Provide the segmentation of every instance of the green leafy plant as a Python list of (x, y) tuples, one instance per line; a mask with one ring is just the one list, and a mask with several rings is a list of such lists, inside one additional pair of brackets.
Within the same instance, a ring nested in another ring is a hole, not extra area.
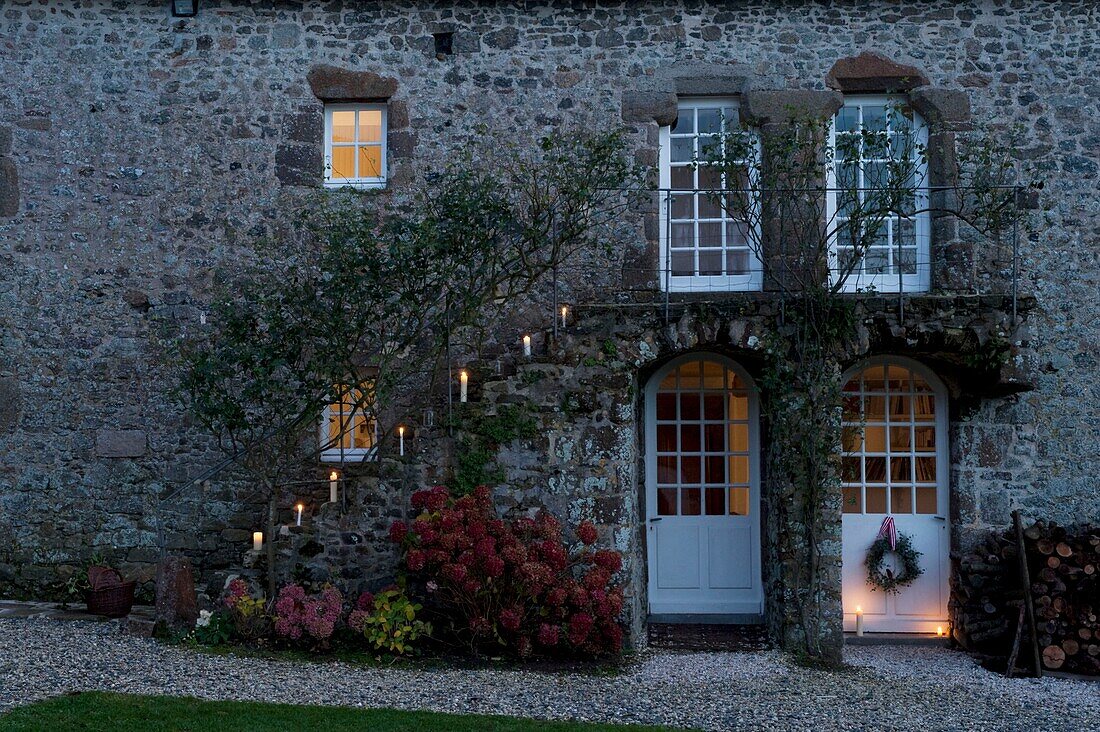
[(361, 633), (372, 649), (395, 655), (402, 655), (414, 652), (417, 640), (432, 633), (431, 624), (417, 618), (423, 607), (408, 597), (403, 588), (394, 588), (380, 592), (372, 597), (366, 608), (354, 611), (349, 615), (348, 626)]
[(188, 640), (197, 644), (207, 646), (219, 646), (228, 643), (233, 634), (234, 626), (232, 619), (226, 611), (217, 611), (213, 612), (204, 610), (200, 614), (195, 626), (189, 635)]

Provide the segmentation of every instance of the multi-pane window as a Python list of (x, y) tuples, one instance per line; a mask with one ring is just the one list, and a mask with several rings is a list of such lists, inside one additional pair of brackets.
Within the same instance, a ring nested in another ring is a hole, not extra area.
[(750, 503), (750, 423), (748, 390), (739, 376), (721, 363), (700, 358), (685, 363), (667, 375), (657, 388), (655, 413), (656, 425), (657, 515), (748, 515)]
[(386, 136), (387, 110), (385, 105), (373, 104), (330, 104), (325, 106), (325, 163), (324, 180), (326, 186), (384, 187), (386, 180)]
[[(750, 187), (748, 178), (755, 156), (744, 155), (743, 144), (732, 150), (727, 144), (729, 134), (742, 131), (737, 105), (730, 100), (681, 100), (677, 124), (662, 130), (661, 161), (661, 278), (668, 290), (712, 291), (759, 289), (761, 268), (753, 246), (754, 239), (744, 215)], [(707, 165), (718, 157), (725, 159), (723, 166)], [(755, 143), (755, 138), (740, 138)]]
[(361, 389), (342, 389), (340, 397), (325, 408), (321, 426), (321, 458), (325, 461), (356, 461), (372, 456), (377, 442), (377, 425), (370, 408), (370, 393)]
[(842, 281), (845, 290), (874, 289), (881, 291), (927, 291), (930, 281), (929, 226), (926, 154), (927, 132), (921, 119), (897, 100), (886, 97), (849, 97), (835, 116), (831, 135), (832, 157), (829, 173), (828, 218), (832, 235), (830, 265), (833, 281)]
[(915, 370), (896, 364), (876, 364), (853, 376), (844, 387), (843, 444), (842, 464), (843, 512), (858, 514), (940, 514), (946, 508), (938, 505), (940, 444), (945, 438), (939, 431), (937, 416), (937, 395), (933, 387)]

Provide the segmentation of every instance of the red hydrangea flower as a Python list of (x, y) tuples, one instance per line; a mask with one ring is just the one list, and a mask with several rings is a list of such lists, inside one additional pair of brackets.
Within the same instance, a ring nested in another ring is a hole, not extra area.
[(601, 549), (596, 552), (593, 558), (593, 562), (598, 566), (607, 571), (613, 574), (621, 570), (622, 566), (622, 558), (619, 552), (611, 550)]
[(592, 545), (598, 540), (598, 533), (596, 528), (590, 521), (583, 521), (577, 528), (576, 532), (579, 539), (586, 545)]
[(358, 596), (356, 603), (356, 609), (367, 611), (372, 610), (374, 606), (374, 594), (368, 591), (365, 591)]
[(395, 521), (391, 526), (389, 532), (389, 537), (392, 542), (397, 543), (401, 543), (408, 534), (408, 526), (402, 521)]
[(407, 568), (413, 572), (418, 572), (424, 569), (426, 562), (426, 557), (423, 551), (416, 549), (410, 549), (406, 555), (406, 559), (405, 563)]
[(493, 556), (484, 560), (484, 569), (487, 576), (494, 578), (502, 576), (506, 567), (504, 560), (497, 556)]
[(514, 632), (519, 630), (522, 619), (522, 613), (513, 608), (509, 608), (502, 610), (499, 614), (499, 619), (501, 626), (507, 630)]
[(559, 641), (559, 629), (557, 626), (543, 623), (539, 628), (537, 638), (539, 644), (548, 647), (552, 647), (557, 645)]
[(457, 584), (462, 582), (467, 577), (467, 568), (460, 564), (450, 563), (444, 565), (441, 569), (441, 573), (445, 579)]
[(577, 612), (570, 618), (568, 632), (569, 642), (575, 646), (579, 646), (587, 639), (593, 628), (594, 624), (594, 620), (591, 615), (583, 612)]

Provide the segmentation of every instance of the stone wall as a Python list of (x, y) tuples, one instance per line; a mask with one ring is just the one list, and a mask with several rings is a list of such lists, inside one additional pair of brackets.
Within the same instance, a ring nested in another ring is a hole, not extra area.
[[(217, 269), (251, 257), (250, 241), (280, 228), (293, 208), (307, 204), (319, 187), (321, 105), (308, 75), (319, 64), (373, 73), (391, 102), (390, 196), (482, 123), (518, 142), (566, 126), (630, 125), (639, 163), (654, 164), (658, 121), (667, 123), (675, 93), (725, 93), (843, 89), (852, 68), (833, 65), (870, 48), (920, 71), (948, 111), (964, 93), (976, 124), (1024, 125), (1027, 155), (1048, 181), (1040, 231), (1023, 242), (1021, 291), (1036, 298), (1025, 333), (1015, 335), (1013, 363), (1037, 389), (961, 400), (952, 426), (956, 525), (961, 539), (1006, 521), (1012, 505), (1063, 522), (1098, 515), (1094, 497), (1100, 427), (1096, 406), (1097, 177), (1100, 124), (1096, 20), (1092, 2), (827, 2), (500, 3), (225, 2), (202, 6), (196, 19), (171, 19), (166, 2), (6, 2), (0, 16), (0, 204), (0, 594), (41, 594), (99, 548), (110, 548), (128, 572), (150, 578), (157, 549), (156, 497), (185, 486), (217, 461), (217, 449), (166, 396), (172, 377), (156, 334), (200, 327)], [(636, 403), (582, 400), (576, 413), (546, 416), (551, 444), (508, 450), (509, 480), (568, 515), (604, 515), (605, 534), (640, 559), (637, 525)], [(206, 489), (186, 488), (172, 505), (165, 534), (169, 549), (191, 553), (210, 585), (240, 562), (262, 513), (240, 481), (222, 473)], [(635, 225), (647, 235), (614, 257), (604, 275), (644, 294), (653, 282), (655, 229), (652, 211), (641, 210)], [(952, 288), (974, 295), (1003, 293), (1004, 256), (980, 251), (968, 253)], [(598, 369), (554, 372), (565, 387), (596, 395), (637, 393), (639, 362), (632, 356), (606, 386)], [(361, 519), (332, 519), (328, 536), (367, 535), (400, 510), (401, 498), (388, 495)], [(437, 56), (433, 33), (453, 32), (453, 54)], [(990, 308), (968, 315), (965, 306), (946, 320), (987, 322)], [(949, 367), (952, 339), (946, 338), (932, 366)], [(636, 561), (630, 575), (643, 588), (644, 569)], [(518, 324), (503, 344), (539, 323)], [(912, 353), (907, 338), (893, 338), (891, 346)]]

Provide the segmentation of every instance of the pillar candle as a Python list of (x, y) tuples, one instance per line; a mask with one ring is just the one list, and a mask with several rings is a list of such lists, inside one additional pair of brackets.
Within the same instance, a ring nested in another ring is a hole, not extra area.
[(565, 327), (567, 323), (568, 306), (563, 305), (560, 312), (561, 318), (561, 326)]
[(262, 531), (255, 531), (253, 534), (253, 551), (258, 552), (262, 550), (263, 544), (263, 536), (264, 536)]
[(467, 403), (468, 393), (468, 374), (466, 370), (462, 370), (459, 375), (460, 379), (460, 403)]
[(337, 500), (337, 492), (339, 475), (336, 471), (332, 471), (329, 476), (330, 480), (329, 484), (330, 490), (330, 502), (335, 503)]
[(523, 335), (523, 353), (524, 357), (531, 357), (532, 353), (531, 344), (531, 335)]
[(861, 606), (856, 606), (856, 636), (864, 636), (863, 617), (863, 612)]
[(404, 457), (405, 451), (405, 441), (404, 436), (405, 430), (404, 426), (398, 426), (399, 444), (399, 455)]
[(301, 502), (296, 505), (296, 526), (302, 526), (302, 518), (304, 506)]

